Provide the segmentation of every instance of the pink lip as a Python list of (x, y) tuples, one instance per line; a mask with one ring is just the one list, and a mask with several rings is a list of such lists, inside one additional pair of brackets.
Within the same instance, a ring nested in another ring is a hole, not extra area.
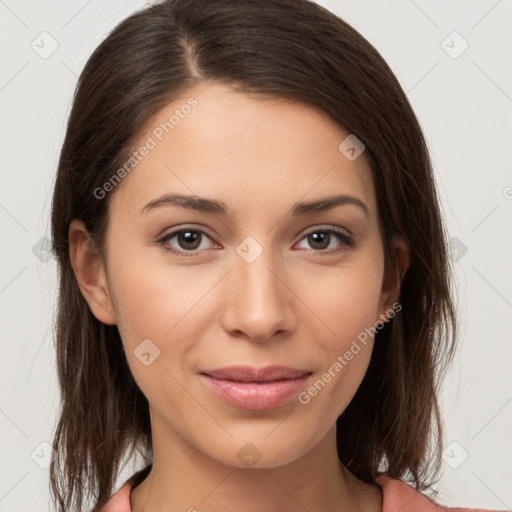
[(270, 366), (259, 370), (245, 366), (239, 366), (201, 372), (201, 377), (210, 390), (219, 398), (230, 405), (243, 409), (252, 410), (261, 410), (274, 408), (285, 402), (301, 388), (312, 372), (280, 366)]

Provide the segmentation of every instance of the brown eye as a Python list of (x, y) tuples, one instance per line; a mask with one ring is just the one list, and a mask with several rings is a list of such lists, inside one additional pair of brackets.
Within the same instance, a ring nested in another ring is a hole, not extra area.
[(311, 245), (314, 250), (322, 250), (328, 248), (331, 239), (331, 235), (325, 232), (317, 232), (307, 235), (308, 241)]
[[(189, 256), (195, 256), (196, 253), (187, 254), (187, 252), (196, 251), (200, 250), (202, 241), (205, 237), (211, 240), (207, 234), (200, 230), (188, 228), (184, 228), (182, 229), (173, 231), (158, 240), (158, 244), (162, 246), (164, 250), (180, 256), (188, 257)], [(176, 239), (175, 243), (172, 246), (169, 242), (174, 239)]]
[(196, 231), (192, 231), (186, 230), (188, 231), (181, 231), (176, 235), (178, 244), (181, 248), (188, 250), (195, 250), (199, 247), (201, 239), (201, 235)]
[[(337, 230), (331, 229), (317, 229), (306, 234), (302, 240), (306, 239), (312, 250), (321, 254), (331, 254), (334, 252), (342, 251), (355, 246), (353, 239), (349, 236)], [(334, 246), (333, 250), (326, 251), (335, 237), (343, 243)]]

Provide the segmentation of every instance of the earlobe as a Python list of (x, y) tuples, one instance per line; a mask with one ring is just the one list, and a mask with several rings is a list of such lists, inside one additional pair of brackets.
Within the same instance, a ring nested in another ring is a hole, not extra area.
[(385, 322), (388, 315), (386, 311), (393, 309), (393, 305), (397, 302), (399, 296), (403, 278), (410, 265), (410, 245), (402, 236), (395, 234), (392, 240), (392, 251), (394, 251), (394, 259), (395, 263), (393, 267), (391, 266), (392, 262), (386, 267), (385, 272), (382, 289), (379, 311), (380, 316), (377, 323)]
[(104, 324), (114, 325), (117, 323), (114, 309), (106, 277), (106, 269), (102, 258), (99, 252), (95, 248), (90, 234), (82, 221), (76, 219), (71, 222), (68, 234), (69, 240), (69, 254), (71, 263), (81, 292), (95, 317)]

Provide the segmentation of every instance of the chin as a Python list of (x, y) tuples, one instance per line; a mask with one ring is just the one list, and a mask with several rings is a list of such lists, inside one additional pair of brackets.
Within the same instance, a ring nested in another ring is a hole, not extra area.
[[(218, 461), (226, 465), (238, 468), (257, 469), (273, 468), (282, 466), (293, 462), (309, 449), (313, 447), (313, 442), (310, 447), (306, 446), (301, 446), (283, 431), (284, 435), (278, 436), (272, 439), (273, 434), (268, 435), (271, 430), (266, 429), (259, 437), (249, 436), (243, 436), (243, 440), (237, 439), (231, 439), (225, 443), (219, 443), (216, 450), (209, 454)], [(288, 440), (285, 444), (283, 437)]]

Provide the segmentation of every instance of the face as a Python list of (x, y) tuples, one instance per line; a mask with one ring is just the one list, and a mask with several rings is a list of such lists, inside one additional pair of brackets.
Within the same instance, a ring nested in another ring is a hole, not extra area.
[[(372, 176), (365, 153), (350, 161), (338, 146), (349, 135), (313, 108), (277, 99), (264, 99), (235, 92), (226, 85), (213, 84), (193, 90), (161, 111), (135, 147), (150, 147), (112, 193), (103, 272), (106, 292), (103, 298), (99, 291), (89, 303), (96, 317), (107, 323), (117, 323), (131, 371), (139, 387), (149, 401), (153, 427), (173, 434), (216, 460), (241, 468), (246, 462), (243, 450), (260, 454), (257, 466), (270, 467), (288, 463), (314, 447), (327, 434), (353, 397), (368, 367), (374, 340), (371, 330), (395, 301), (394, 290), (384, 288), (383, 243)], [(273, 364), (302, 370), (305, 376), (275, 384), (228, 384), (201, 374), (237, 364), (259, 369)], [(216, 201), (201, 211), (162, 198), (173, 194)], [(297, 208), (298, 203), (311, 203), (342, 195), (351, 197), (330, 208)]]

